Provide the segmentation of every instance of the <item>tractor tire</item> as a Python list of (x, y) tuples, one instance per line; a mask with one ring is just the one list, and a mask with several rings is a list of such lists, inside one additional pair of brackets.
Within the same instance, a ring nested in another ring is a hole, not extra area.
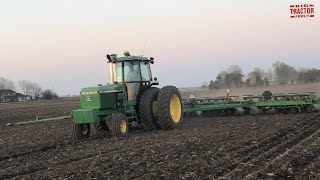
[(244, 115), (250, 115), (250, 108), (243, 108), (244, 110)]
[(235, 111), (235, 116), (240, 116), (241, 114), (239, 110), (237, 108)]
[(183, 122), (182, 112), (183, 113), (182, 107), (181, 96), (179, 91), (176, 87), (172, 86), (166, 86), (162, 88), (161, 89), (158, 96), (158, 109), (159, 115), (158, 122), (161, 128), (167, 130), (171, 130), (176, 129), (182, 126)]
[(263, 115), (267, 114), (267, 109), (265, 108), (261, 108), (260, 110), (260, 114), (264, 114)]
[(142, 93), (139, 104), (139, 115), (141, 124), (144, 129), (148, 131), (159, 129), (158, 123), (157, 125), (158, 115), (157, 100), (159, 92), (159, 89), (154, 87), (152, 87), (147, 89)]
[(129, 129), (129, 124), (126, 115), (125, 115), (121, 113), (117, 113), (113, 115), (110, 122), (110, 126), (109, 128), (111, 132), (111, 135), (115, 137), (124, 137), (128, 135)]
[(75, 124), (74, 122), (73, 127), (73, 129), (72, 134), (75, 139), (79, 140), (88, 139), (90, 136), (90, 125), (89, 123), (83, 124)]
[(235, 116), (236, 114), (236, 109), (229, 109), (228, 114), (230, 116)]
[(262, 95), (265, 101), (270, 101), (272, 97), (272, 92), (270, 91), (264, 91)]

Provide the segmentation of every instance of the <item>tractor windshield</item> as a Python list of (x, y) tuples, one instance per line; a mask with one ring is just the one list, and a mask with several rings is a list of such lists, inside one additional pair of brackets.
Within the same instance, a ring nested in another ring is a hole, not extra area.
[(117, 82), (118, 83), (128, 83), (146, 81), (152, 81), (150, 66), (149, 62), (133, 61), (125, 61), (127, 62), (122, 62), (112, 63), (110, 67), (110, 82), (113, 83)]
[(141, 81), (141, 77), (139, 63), (140, 62), (134, 61), (130, 62), (124, 62), (124, 74), (125, 82), (138, 82), (136, 81), (140, 82)]

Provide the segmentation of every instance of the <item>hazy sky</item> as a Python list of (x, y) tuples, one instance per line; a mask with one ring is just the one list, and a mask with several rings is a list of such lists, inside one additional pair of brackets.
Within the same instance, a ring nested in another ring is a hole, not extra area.
[[(109, 71), (105, 56), (108, 53), (122, 54), (124, 49), (130, 50), (131, 54), (149, 56), (155, 57), (155, 63), (152, 67), (154, 76), (160, 81), (161, 85), (173, 84), (179, 87), (194, 86), (200, 86), (203, 81), (214, 79), (219, 72), (234, 64), (240, 65), (246, 73), (256, 67), (266, 69), (271, 68), (271, 64), (277, 60), (283, 61), (296, 67), (309, 68), (320, 68), (320, 1), (303, 0), (303, 3), (310, 3), (315, 4), (315, 18), (305, 19), (290, 19), (290, 4), (300, 4), (301, 0), (297, 1), (287, 0), (251, 0), (239, 1), (223, 0), (219, 1), (211, 0), (155, 0), (151, 1), (143, 0), (73, 0), (50, 1), (42, 0), (10, 0), (6, 1), (0, 0), (0, 76), (16, 81), (25, 79), (37, 82), (45, 88), (52, 88), (60, 94), (79, 94), (81, 87), (94, 86), (100, 83), (104, 84), (108, 83)], [(145, 42), (147, 47), (143, 51)]]

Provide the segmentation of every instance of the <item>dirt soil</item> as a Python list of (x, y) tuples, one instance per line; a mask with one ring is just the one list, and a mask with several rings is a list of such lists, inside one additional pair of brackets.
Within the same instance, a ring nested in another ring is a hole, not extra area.
[(212, 179), (275, 179), (279, 178), (286, 179), (320, 179), (320, 113), (284, 115), (275, 114), (226, 117), (215, 117), (186, 119), (184, 127), (178, 130), (170, 131), (161, 130), (148, 132), (138, 129), (131, 130), (128, 137), (120, 139), (112, 138), (108, 133), (96, 133), (87, 141), (75, 141), (71, 136), (71, 120), (66, 120), (30, 125), (7, 127), (5, 124), (30, 119), (37, 115), (64, 115), (65, 112), (79, 107), (79, 100), (60, 100), (60, 101), (19, 104), (0, 105), (0, 179), (50, 179), (54, 178), (65, 179)]

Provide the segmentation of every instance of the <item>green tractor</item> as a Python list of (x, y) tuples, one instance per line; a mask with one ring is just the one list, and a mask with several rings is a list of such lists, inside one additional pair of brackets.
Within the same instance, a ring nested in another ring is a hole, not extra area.
[(80, 93), (81, 109), (73, 110), (71, 114), (73, 121), (73, 136), (77, 139), (85, 139), (90, 137), (91, 127), (95, 127), (99, 130), (106, 131), (111, 131), (111, 135), (117, 137), (123, 137), (127, 135), (131, 124), (134, 123), (141, 124), (145, 130), (151, 130), (160, 129), (170, 130), (178, 128), (183, 124), (182, 113), (182, 104), (180, 92), (175, 86), (166, 86), (160, 89), (152, 86), (160, 84), (156, 78), (152, 79), (150, 64), (154, 64), (154, 59), (140, 56), (131, 56), (129, 52), (125, 52), (123, 57), (119, 57), (115, 54), (107, 55), (108, 62), (110, 66), (110, 82), (106, 85), (99, 85), (96, 87), (83, 88)]

